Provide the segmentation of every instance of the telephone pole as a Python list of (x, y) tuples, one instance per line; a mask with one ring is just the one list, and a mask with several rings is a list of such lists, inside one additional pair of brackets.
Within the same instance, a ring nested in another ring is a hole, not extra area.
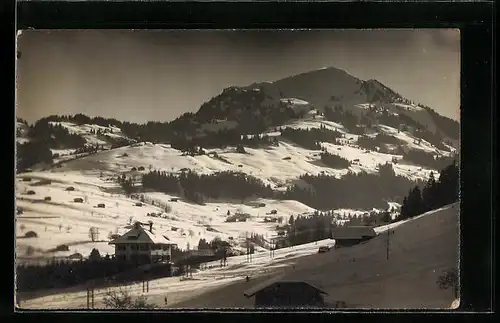
[(247, 263), (251, 262), (250, 261), (250, 254), (249, 241), (248, 232), (246, 232), (246, 247)]
[(392, 229), (388, 228), (386, 236), (386, 259), (389, 260), (390, 246), (390, 237), (392, 233), (391, 234), (391, 230)]
[(94, 287), (92, 285), (87, 287), (87, 308), (91, 308), (94, 309)]

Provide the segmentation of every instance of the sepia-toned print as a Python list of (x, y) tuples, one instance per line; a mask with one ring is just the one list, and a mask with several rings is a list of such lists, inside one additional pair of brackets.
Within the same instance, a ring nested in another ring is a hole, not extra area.
[(386, 30), (28, 30), (18, 33), (16, 69), (16, 132), (15, 301), (17, 310), (31, 309), (74, 310), (150, 309), (236, 309), (296, 308), (333, 311), (344, 309), (447, 309), (459, 307), (460, 33), (452, 29)]

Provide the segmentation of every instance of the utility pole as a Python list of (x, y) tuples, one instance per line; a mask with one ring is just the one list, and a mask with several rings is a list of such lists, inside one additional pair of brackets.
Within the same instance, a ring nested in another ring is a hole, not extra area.
[(389, 260), (390, 246), (390, 237), (392, 233), (391, 232), (390, 226), (387, 231), (386, 238), (386, 259)]
[(87, 287), (87, 308), (90, 309), (90, 308), (94, 309), (94, 288), (93, 283), (90, 283)]
[(246, 247), (247, 263), (251, 262), (250, 261), (250, 254), (249, 250), (250, 252), (249, 243), (248, 232), (246, 232)]

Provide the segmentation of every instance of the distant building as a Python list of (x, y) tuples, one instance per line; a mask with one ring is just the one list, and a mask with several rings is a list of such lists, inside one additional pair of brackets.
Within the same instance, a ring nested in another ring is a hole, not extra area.
[(340, 227), (333, 229), (332, 236), (335, 241), (335, 248), (351, 246), (371, 239), (375, 237), (376, 233), (372, 226), (347, 226), (345, 227)]
[(159, 235), (153, 233), (153, 223), (148, 224), (149, 228), (145, 229), (142, 223), (136, 222), (131, 230), (119, 237), (109, 242), (110, 245), (115, 245), (115, 258), (119, 260), (128, 261), (144, 264), (165, 261), (170, 261), (171, 257), (171, 250), (174, 243), (171, 243), (165, 236)]
[(255, 307), (274, 307), (285, 308), (308, 307), (325, 307), (325, 302), (323, 296), (326, 292), (319, 288), (307, 282), (301, 281), (288, 281), (275, 278), (260, 284), (246, 291), (244, 295), (249, 298), (255, 295)]

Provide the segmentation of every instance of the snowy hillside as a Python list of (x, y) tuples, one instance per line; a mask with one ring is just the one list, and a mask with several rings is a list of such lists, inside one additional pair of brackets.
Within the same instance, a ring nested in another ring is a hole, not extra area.
[[(113, 192), (118, 190), (118, 185), (107, 178), (92, 177), (69, 171), (62, 173), (34, 172), (20, 176), (16, 184), (16, 207), (23, 209), (16, 219), (16, 252), (19, 259), (27, 257), (27, 250), (30, 246), (36, 249), (28, 258), (60, 256), (65, 256), (78, 252), (87, 256), (93, 248), (98, 248), (101, 253), (114, 254), (114, 248), (108, 244), (110, 234), (123, 234), (131, 220), (145, 222), (152, 220), (156, 231), (165, 235), (182, 249), (186, 248), (188, 244), (192, 247), (197, 247), (199, 239), (203, 238), (210, 241), (217, 236), (226, 240), (233, 240), (235, 249), (240, 249), (240, 245), (245, 239), (246, 234), (255, 233), (271, 236), (275, 234), (276, 223), (264, 223), (264, 217), (288, 217), (292, 214), (312, 213), (313, 209), (296, 201), (276, 201), (260, 199), (243, 204), (225, 202), (196, 205), (179, 200), (175, 202), (170, 201), (175, 197), (159, 193), (146, 193), (144, 206), (137, 206), (138, 201)], [(228, 210), (231, 214), (238, 213), (250, 214), (247, 222), (225, 222)], [(92, 226), (98, 228), (100, 233), (97, 241), (91, 242), (89, 238), (89, 230)], [(61, 244), (69, 245), (69, 251), (49, 252)], [(37, 232), (36, 238), (23, 238), (27, 231)], [(81, 197), (82, 203), (73, 201)], [(276, 210), (276, 214), (270, 214), (270, 210)], [(104, 208), (96, 207), (102, 203)], [(168, 204), (169, 210), (164, 210)], [(29, 190), (35, 193), (30, 195)]]
[(69, 131), (70, 134), (76, 134), (84, 138), (89, 145), (101, 145), (105, 146), (109, 148), (110, 146), (109, 140), (116, 139), (131, 140), (125, 136), (120, 129), (111, 125), (107, 126), (108, 127), (92, 124), (86, 124), (78, 125), (74, 123), (70, 122), (49, 122), (50, 125), (60, 125)]
[[(334, 246), (335, 241), (328, 239), (293, 247), (276, 250), (272, 258), (268, 252), (259, 252), (253, 255), (251, 262), (247, 261), (247, 255), (228, 258), (228, 267), (219, 267), (219, 261), (205, 264), (207, 269), (193, 272), (193, 279), (184, 280), (177, 277), (160, 278), (150, 281), (150, 291), (144, 293), (140, 284), (121, 286), (135, 296), (143, 294), (148, 296), (148, 300), (160, 307), (165, 307), (164, 298), (168, 296), (168, 307), (214, 308), (235, 307), (253, 307), (253, 300), (244, 297), (242, 292), (264, 280), (279, 275), (290, 278), (311, 280), (330, 291), (326, 301), (346, 300), (348, 307), (363, 308), (375, 307), (380, 308), (392, 307), (399, 308), (443, 308), (453, 300), (451, 292), (437, 289), (435, 281), (443, 269), (448, 269), (458, 265), (458, 205), (454, 204), (421, 215), (413, 219), (391, 225), (394, 235), (390, 262), (385, 259), (384, 235), (380, 235), (367, 243), (349, 248), (335, 250), (322, 254), (317, 254), (318, 246)], [(85, 304), (82, 300), (85, 296), (85, 291), (76, 292), (69, 289), (60, 291), (54, 296), (47, 296), (26, 300), (23, 306), (27, 308), (83, 308)], [(103, 307), (102, 300), (107, 288), (95, 289), (96, 308)], [(409, 296), (414, 294), (415, 286), (419, 286), (420, 293), (427, 296), (421, 304)], [(249, 284), (244, 281), (245, 275), (251, 277)], [(417, 271), (411, 269), (418, 263)], [(339, 292), (330, 292), (332, 288)], [(403, 289), (397, 293), (398, 287)], [(354, 264), (352, 258), (357, 259)], [(384, 288), (390, 288), (390, 292)]]
[[(340, 124), (324, 120), (320, 117), (302, 119), (279, 127), (278, 131), (263, 133), (277, 138), (280, 146), (263, 148), (246, 148), (246, 154), (237, 153), (234, 147), (229, 147), (225, 149), (208, 149), (206, 155), (188, 156), (166, 144), (139, 143), (103, 152), (65, 163), (63, 167), (53, 170), (57, 172), (64, 172), (68, 170), (77, 170), (96, 173), (103, 172), (110, 172), (115, 174), (121, 172), (128, 172), (133, 168), (144, 167), (146, 171), (151, 169), (177, 173), (185, 169), (190, 169), (199, 173), (212, 173), (218, 171), (240, 171), (261, 179), (267, 184), (271, 184), (274, 189), (296, 181), (301, 174), (323, 174), (337, 176), (341, 176), (349, 170), (356, 172), (362, 171), (371, 172), (377, 172), (377, 165), (391, 162), (394, 158), (401, 159), (400, 155), (385, 154), (360, 148), (356, 143), (358, 136), (350, 133)], [(287, 127), (298, 129), (307, 129), (323, 127), (343, 133), (345, 138), (339, 140), (341, 144), (321, 143), (330, 152), (356, 163), (347, 169), (333, 169), (319, 163), (319, 155), (320, 151), (303, 148), (280, 137), (279, 129)], [(439, 150), (424, 140), (419, 144), (415, 144), (415, 137), (405, 132), (400, 132), (389, 126), (379, 125), (379, 132), (390, 134), (401, 140), (402, 144), (413, 150), (420, 150), (428, 153), (449, 156), (449, 152)], [(393, 165), (395, 173), (413, 179), (427, 179), (431, 171), (437, 172), (438, 170), (402, 162)], [(220, 158), (216, 158), (213, 153), (217, 154)]]

